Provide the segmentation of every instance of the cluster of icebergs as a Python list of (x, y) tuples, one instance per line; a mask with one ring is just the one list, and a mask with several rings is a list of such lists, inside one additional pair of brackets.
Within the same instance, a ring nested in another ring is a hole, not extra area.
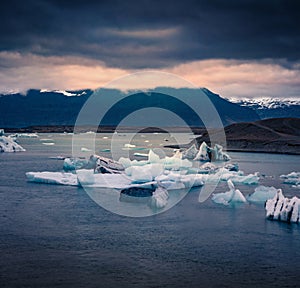
[[(234, 184), (255, 185), (259, 184), (259, 173), (255, 173), (246, 175), (239, 169), (237, 164), (231, 163), (221, 164), (231, 159), (228, 155), (222, 151), (222, 146), (216, 144), (213, 149), (203, 142), (198, 150), (195, 145), (183, 151), (177, 150), (173, 156), (161, 158), (151, 149), (148, 154), (143, 154), (144, 160), (133, 160), (122, 157), (117, 161), (97, 155), (92, 155), (88, 158), (59, 158), (64, 160), (63, 166), (64, 172), (26, 172), (28, 181), (41, 183), (80, 186), (88, 188), (113, 188), (120, 192), (120, 201), (130, 201), (147, 203), (152, 209), (162, 209), (167, 205), (170, 191), (178, 189), (187, 189), (203, 186), (207, 184), (216, 184), (220, 181), (226, 181), (229, 187), (229, 191), (222, 193), (213, 194), (211, 199), (215, 203), (227, 206), (238, 203), (265, 203), (268, 219), (292, 222), (299, 222), (300, 200), (296, 197), (289, 199), (284, 197), (281, 190), (273, 187), (257, 186), (252, 194), (244, 196), (242, 192), (235, 188)], [(285, 183), (300, 187), (300, 172), (293, 172), (287, 175), (280, 176)], [(200, 161), (206, 162), (199, 165)]]
[[(229, 180), (233, 183), (240, 183), (249, 185), (258, 183), (259, 177), (257, 173), (246, 175), (241, 171), (239, 171), (237, 164), (228, 164), (223, 167), (218, 167), (219, 162), (212, 163), (208, 161), (199, 167), (194, 167), (197, 160), (206, 161), (209, 159), (197, 157), (195, 161), (188, 160), (184, 152), (177, 151), (173, 156), (161, 158), (151, 149), (147, 155), (147, 159), (138, 161), (127, 158), (121, 158), (117, 161), (93, 154), (89, 159), (82, 158), (65, 158), (63, 167), (66, 172), (27, 172), (26, 174), (28, 181), (42, 183), (68, 185), (74, 186), (112, 188), (122, 190), (124, 194), (131, 197), (134, 190), (136, 198), (146, 193), (144, 189), (152, 189), (151, 196), (150, 206), (157, 209), (163, 208), (167, 203), (169, 190), (188, 189), (205, 185), (207, 183), (216, 183)], [(217, 156), (215, 155), (224, 155), (222, 151), (222, 147), (218, 145), (215, 153), (214, 159), (229, 159), (229, 157)], [(204, 150), (205, 142), (200, 148), (197, 154)]]

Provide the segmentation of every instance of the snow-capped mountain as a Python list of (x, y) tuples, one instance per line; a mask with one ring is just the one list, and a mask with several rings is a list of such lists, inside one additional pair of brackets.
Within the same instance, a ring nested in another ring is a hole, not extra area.
[(270, 118), (294, 117), (299, 118), (300, 116), (300, 99), (295, 99), (263, 98), (253, 98), (245, 99), (229, 98), (228, 101), (235, 103), (241, 106), (250, 108), (256, 111), (259, 116), (263, 119)]
[[(12, 127), (45, 126), (74, 125), (79, 112), (89, 97), (94, 92), (91, 90), (80, 90), (76, 91), (66, 90), (57, 90), (53, 91), (45, 90), (29, 90), (25, 95), (20, 93), (12, 94), (0, 94), (0, 128)], [(201, 89), (208, 97), (216, 109), (222, 121), (225, 126), (234, 123), (256, 121), (260, 119), (273, 118), (300, 118), (300, 100), (273, 99), (269, 98), (257, 99), (225, 99), (207, 89), (203, 88)], [(106, 114), (102, 121), (102, 125), (112, 126), (117, 125), (126, 116), (145, 107), (159, 107), (171, 111), (186, 121), (191, 126), (200, 127), (204, 126), (200, 118), (194, 113), (192, 109), (173, 99), (173, 97), (161, 97), (160, 93), (155, 91), (151, 92), (151, 97), (144, 93), (137, 93), (125, 98), (114, 105)], [(176, 93), (181, 93), (181, 95), (201, 104), (203, 100), (193, 89), (184, 88), (176, 89)], [(177, 124), (172, 121), (168, 124), (165, 118), (161, 119), (155, 114), (156, 122), (163, 123), (168, 126)], [(165, 87), (164, 95), (172, 95), (173, 88)], [(124, 92), (108, 89), (104, 92), (110, 95)], [(103, 106), (103, 98), (97, 99), (99, 107)], [(145, 123), (137, 123), (145, 126), (149, 122), (145, 116)], [(98, 113), (97, 107), (94, 113)]]
[[(10, 127), (45, 126), (74, 125), (79, 112), (89, 97), (93, 92), (92, 90), (68, 91), (29, 90), (25, 95), (18, 94), (0, 95), (0, 116), (0, 127)], [(200, 127), (204, 125), (202, 121), (192, 108), (171, 96), (175, 88), (164, 87), (164, 96), (158, 91), (153, 90), (150, 98), (148, 94), (137, 92), (119, 101), (110, 109), (107, 112), (101, 121), (101, 125), (112, 126), (117, 125), (126, 117), (135, 111), (149, 107), (157, 107), (171, 111), (185, 121), (189, 126)], [(228, 101), (207, 89), (202, 89), (215, 107), (222, 121), (225, 126), (232, 123), (254, 121), (259, 120), (257, 113), (251, 109)], [(158, 124), (162, 123), (166, 126), (180, 126), (182, 122), (174, 123), (174, 119), (170, 117), (166, 120), (166, 116), (157, 114), (154, 119), (152, 114), (144, 118), (143, 123), (130, 123), (130, 125), (136, 125), (147, 126), (150, 120)], [(189, 99), (205, 106), (205, 98), (199, 97), (199, 93), (193, 89), (184, 88), (176, 89), (177, 93)], [(106, 89), (104, 93), (108, 96), (114, 97), (119, 94), (125, 93), (118, 90)], [(96, 101), (94, 113), (99, 113), (97, 107), (102, 107), (106, 98), (99, 97)]]

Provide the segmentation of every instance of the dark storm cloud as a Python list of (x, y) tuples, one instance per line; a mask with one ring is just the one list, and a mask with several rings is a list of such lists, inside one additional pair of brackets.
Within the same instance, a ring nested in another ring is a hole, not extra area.
[(0, 12), (1, 23), (0, 28), (0, 51), (30, 53), (47, 56), (75, 56), (86, 57), (103, 61), (108, 66), (127, 68), (137, 68), (164, 67), (188, 61), (212, 58), (239, 59), (258, 59), (269, 58), (286, 59), (291, 61), (300, 59), (300, 1), (279, 0), (259, 1), (224, 1), (104, 1), (60, 0), (20, 1), (13, 0), (3, 3)]

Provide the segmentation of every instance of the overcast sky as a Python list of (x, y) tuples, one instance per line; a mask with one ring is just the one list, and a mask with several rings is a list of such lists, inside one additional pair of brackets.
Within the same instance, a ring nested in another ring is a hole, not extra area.
[(20, 1), (12, 0), (1, 3), (0, 16), (0, 92), (24, 91), (30, 88), (47, 89), (65, 89), (98, 88), (120, 76), (130, 73), (149, 69), (171, 72), (183, 77), (198, 86), (207, 88), (226, 97), (283, 97), (298, 98), (300, 94), (300, 1), (280, 0), (253, 0), (159, 1), (141, 1), (35, 0)]

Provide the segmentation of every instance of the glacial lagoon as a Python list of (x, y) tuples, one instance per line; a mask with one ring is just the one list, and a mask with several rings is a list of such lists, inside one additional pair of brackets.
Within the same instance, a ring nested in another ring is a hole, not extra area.
[[(1, 260), (0, 287), (213, 287), (297, 287), (300, 279), (300, 230), (299, 225), (266, 220), (264, 205), (246, 203), (229, 207), (213, 203), (210, 198), (202, 203), (198, 202), (201, 187), (191, 189), (175, 206), (164, 212), (150, 217), (132, 218), (118, 215), (102, 208), (91, 199), (83, 188), (77, 187), (29, 183), (24, 174), (29, 171), (61, 171), (63, 162), (60, 158), (72, 156), (72, 135), (56, 134), (40, 134), (38, 138), (18, 138), (19, 143), (25, 148), (26, 152), (0, 154), (1, 240)], [(260, 172), (260, 185), (271, 186), (282, 189), (286, 197), (300, 196), (300, 189), (284, 183), (278, 176), (299, 170), (299, 156), (275, 154), (229, 152), (233, 162), (238, 163), (240, 169), (247, 173)], [(134, 135), (131, 146), (119, 151), (120, 156), (127, 152), (132, 158), (134, 153), (141, 153), (140, 159), (151, 149), (156, 149), (157, 153), (173, 154), (173, 150), (162, 147), (175, 141), (186, 143), (192, 139), (193, 135), (183, 135), (153, 134), (147, 133)], [(97, 134), (97, 153), (109, 157), (111, 152), (110, 140), (113, 134)], [(235, 184), (245, 196), (253, 192), (257, 185)], [(228, 192), (227, 182), (221, 182), (213, 193)], [(124, 139), (127, 135), (119, 135), (117, 139)], [(43, 143), (54, 143), (49, 146)]]

